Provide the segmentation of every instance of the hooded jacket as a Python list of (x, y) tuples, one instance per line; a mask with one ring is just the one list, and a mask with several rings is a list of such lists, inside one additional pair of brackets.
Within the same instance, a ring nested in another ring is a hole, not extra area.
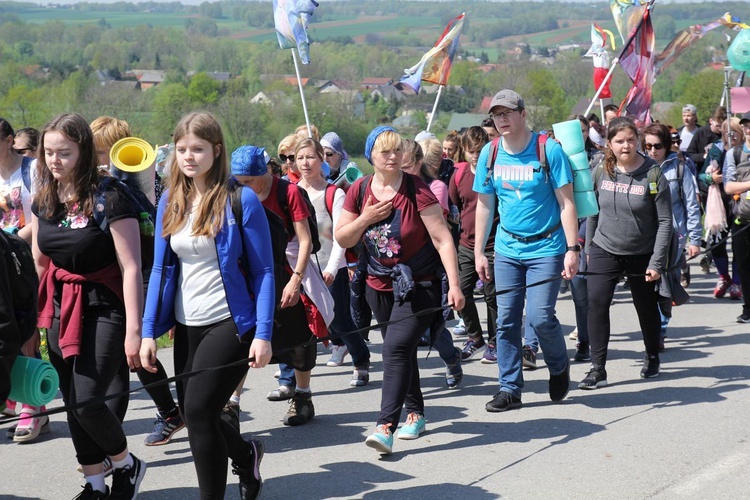
[(677, 234), (680, 249), (684, 249), (687, 244), (701, 246), (702, 230), (700, 207), (698, 199), (698, 188), (696, 179), (687, 164), (683, 165), (682, 180), (678, 179), (680, 159), (676, 153), (671, 152), (660, 166), (662, 174), (668, 182), (671, 198), (673, 229)]
[[(630, 173), (623, 173), (615, 169), (614, 176), (610, 178), (603, 166), (597, 167), (602, 170), (595, 175), (595, 190), (599, 206), (599, 214), (588, 218), (587, 227), (587, 251), (591, 242), (613, 255), (652, 255), (647, 268), (662, 273), (667, 267), (669, 246), (672, 233), (672, 219), (671, 200), (668, 183), (658, 166), (651, 158), (645, 158), (643, 164), (636, 170)], [(656, 179), (655, 185), (649, 185), (649, 173), (650, 169), (657, 169), (656, 175), (651, 176)]]

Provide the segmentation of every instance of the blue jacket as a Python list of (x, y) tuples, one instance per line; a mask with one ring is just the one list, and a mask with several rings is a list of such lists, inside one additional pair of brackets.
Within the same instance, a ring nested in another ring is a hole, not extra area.
[(702, 230), (700, 207), (698, 197), (698, 187), (695, 175), (688, 165), (684, 164), (681, 185), (678, 179), (678, 166), (680, 161), (676, 153), (671, 152), (661, 166), (662, 175), (668, 180), (671, 197), (673, 229), (678, 235), (680, 249), (684, 249), (688, 243), (696, 246), (701, 246)]
[[(242, 187), (241, 196), (243, 211), (242, 232), (248, 272), (247, 279), (239, 266), (243, 247), (231, 206), (231, 197), (227, 200), (224, 224), (214, 239), (216, 245), (220, 271), (230, 312), (241, 337), (256, 326), (255, 338), (270, 341), (272, 336), (275, 293), (272, 250), (268, 222), (263, 208), (252, 189)], [(165, 192), (160, 201), (157, 213), (154, 262), (149, 283), (142, 332), (143, 338), (157, 338), (175, 325), (174, 304), (179, 280), (180, 264), (176, 255), (171, 248), (169, 237), (162, 237), (162, 220), (169, 193)]]

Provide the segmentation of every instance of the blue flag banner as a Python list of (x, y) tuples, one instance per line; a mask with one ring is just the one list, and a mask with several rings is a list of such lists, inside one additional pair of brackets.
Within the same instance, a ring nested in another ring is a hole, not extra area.
[(274, 16), (274, 22), (279, 44), (282, 49), (297, 48), (300, 55), (300, 59), (303, 64), (309, 64), (309, 40), (307, 34), (307, 30), (310, 16), (312, 16), (315, 9), (319, 5), (317, 1), (313, 0), (273, 0)]

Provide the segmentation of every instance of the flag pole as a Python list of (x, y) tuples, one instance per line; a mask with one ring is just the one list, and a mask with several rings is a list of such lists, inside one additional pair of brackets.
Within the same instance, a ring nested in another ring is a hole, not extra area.
[(313, 136), (307, 109), (301, 78), (299, 67), (294, 47), (291, 50), (299, 89), (301, 98), (304, 116), (309, 138), (312, 138)]
[[(618, 57), (613, 60), (610, 69), (601, 84), (595, 95), (591, 101), (585, 113), (586, 117), (592, 108), (596, 100), (614, 71), (614, 69), (624, 55), (635, 38), (633, 35), (635, 35), (643, 22), (643, 16), (641, 18), (636, 26), (631, 32), (631, 34), (622, 48)], [(647, 9), (650, 10), (652, 9), (656, 0), (651, 0), (648, 4)]]
[(439, 86), (436, 98), (429, 121), (426, 128), (426, 131), (429, 132), (434, 119), (442, 92), (444, 86), (443, 85), (439, 85)]

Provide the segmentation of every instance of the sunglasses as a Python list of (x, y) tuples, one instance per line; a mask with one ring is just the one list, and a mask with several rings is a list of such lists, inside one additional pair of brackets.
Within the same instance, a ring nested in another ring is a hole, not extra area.
[(25, 152), (33, 151), (33, 148), (14, 148), (14, 151), (20, 154), (27, 153)]
[(295, 161), (295, 156), (293, 155), (288, 155), (280, 154), (279, 157), (282, 162), (285, 163), (288, 161), (293, 162)]
[(329, 158), (334, 156), (337, 153), (333, 152), (325, 152), (325, 157)]
[(649, 151), (653, 149), (657, 151), (658, 151), (664, 148), (664, 145), (659, 143), (657, 144), (655, 144), (645, 143), (645, 149)]

